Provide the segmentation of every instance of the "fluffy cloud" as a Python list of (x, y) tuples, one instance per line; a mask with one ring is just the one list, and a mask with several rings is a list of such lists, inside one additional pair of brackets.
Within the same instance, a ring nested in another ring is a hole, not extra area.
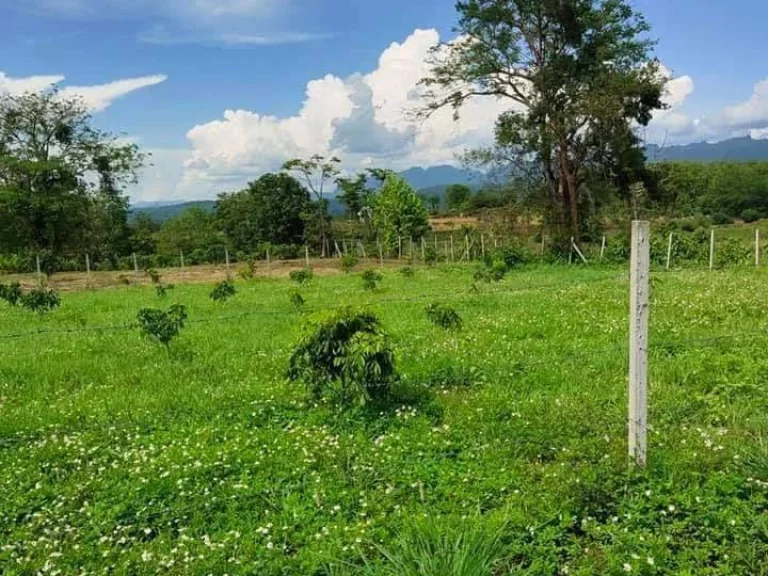
[(751, 96), (747, 101), (731, 106), (726, 107), (715, 119), (715, 126), (720, 126), (734, 130), (754, 130), (763, 131), (768, 128), (768, 77), (755, 85)]
[[(105, 84), (89, 86), (67, 86), (61, 89), (60, 93), (64, 96), (80, 96), (93, 113), (104, 110), (114, 101), (137, 90), (164, 82), (168, 78), (164, 75), (153, 75), (142, 77), (119, 80)], [(27, 92), (38, 92), (47, 90), (59, 84), (65, 80), (64, 75), (36, 76), (21, 78), (10, 78), (0, 71), (0, 93), (21, 94)]]
[(342, 156), (350, 169), (378, 163), (395, 168), (450, 162), (464, 149), (488, 143), (492, 137), (494, 119), (510, 104), (490, 99), (473, 101), (466, 106), (458, 122), (454, 121), (450, 110), (441, 110), (425, 121), (414, 122), (411, 112), (420, 104), (418, 82), (429, 71), (426, 61), (430, 48), (440, 40), (435, 30), (417, 30), (402, 43), (393, 43), (382, 53), (376, 69), (366, 74), (354, 74), (344, 79), (330, 75), (308, 82), (304, 104), (295, 116), (279, 118), (245, 110), (227, 110), (222, 119), (194, 127), (187, 135), (193, 150), (186, 166), (183, 182), (206, 181), (213, 187), (247, 180), (267, 171), (277, 169), (288, 158), (309, 156), (317, 153)]

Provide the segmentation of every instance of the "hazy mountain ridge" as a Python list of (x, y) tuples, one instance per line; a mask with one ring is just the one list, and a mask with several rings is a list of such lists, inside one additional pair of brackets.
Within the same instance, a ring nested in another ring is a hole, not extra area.
[[(733, 162), (768, 161), (768, 140), (756, 140), (748, 137), (730, 139), (714, 143), (697, 143), (669, 146), (648, 145), (646, 149), (647, 159), (652, 162), (673, 161), (708, 162), (726, 161)], [(446, 187), (452, 184), (464, 184), (476, 189), (482, 186), (484, 178), (482, 173), (463, 169), (448, 165), (438, 165), (430, 167), (413, 167), (399, 173), (414, 189), (427, 196), (443, 196)], [(164, 222), (193, 207), (200, 207), (206, 210), (213, 211), (215, 202), (212, 200), (183, 202), (153, 202), (137, 203), (131, 207), (134, 214), (145, 213), (158, 222)], [(343, 206), (332, 192), (329, 198), (332, 213), (339, 213), (343, 211)]]

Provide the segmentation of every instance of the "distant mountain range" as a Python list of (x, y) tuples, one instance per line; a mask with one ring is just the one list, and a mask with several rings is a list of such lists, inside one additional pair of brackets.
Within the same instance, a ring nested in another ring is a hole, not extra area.
[(727, 161), (743, 162), (750, 161), (768, 161), (768, 140), (756, 140), (748, 137), (735, 138), (713, 143), (693, 143), (685, 145), (665, 146), (650, 145), (645, 148), (648, 160), (653, 162), (664, 161), (693, 161), (704, 162)]
[[(663, 146), (651, 145), (646, 147), (647, 159), (652, 162), (675, 161), (709, 162), (720, 161), (742, 162), (751, 161), (768, 161), (768, 140), (755, 140), (749, 137), (730, 139), (715, 143), (694, 143), (686, 145)], [(416, 167), (408, 169), (400, 173), (413, 188), (427, 196), (437, 195), (442, 197), (447, 186), (454, 184), (464, 184), (474, 188), (481, 187), (484, 180), (483, 173), (461, 169), (448, 165), (439, 165), (426, 168)], [(137, 203), (131, 207), (133, 214), (145, 213), (158, 222), (164, 222), (193, 207), (200, 207), (206, 210), (213, 211), (215, 201), (194, 201), (192, 202), (163, 202)], [(339, 213), (344, 210), (341, 204), (332, 193), (329, 197), (332, 212)]]

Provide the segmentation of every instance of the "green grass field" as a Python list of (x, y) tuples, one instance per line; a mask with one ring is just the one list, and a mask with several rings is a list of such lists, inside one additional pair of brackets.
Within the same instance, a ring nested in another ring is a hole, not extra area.
[[(652, 276), (649, 467), (644, 472), (628, 466), (626, 442), (628, 279), (620, 268), (533, 267), (512, 271), (502, 283), (472, 285), (472, 267), (456, 268), (418, 269), (412, 279), (388, 270), (378, 291), (364, 292), (359, 273), (318, 278), (300, 289), (308, 310), (296, 312), (288, 297), (298, 288), (284, 279), (237, 282), (238, 296), (223, 305), (209, 301), (210, 285), (179, 285), (162, 301), (149, 286), (64, 293), (60, 308), (44, 317), (0, 303), (0, 574), (215, 574), (292, 575), (405, 574), (445, 575), (514, 574), (536, 575), (581, 574), (768, 575), (768, 271), (751, 269), (657, 272)], [(375, 311), (394, 340), (401, 379), (390, 404), (343, 410), (310, 401), (302, 386), (285, 381), (287, 361), (308, 312), (348, 304)], [(190, 322), (168, 352), (128, 327), (141, 307), (187, 304)], [(452, 305), (464, 319), (462, 331), (445, 331), (428, 323), (423, 307), (434, 300)], [(446, 558), (444, 567), (414, 569), (417, 558)]]

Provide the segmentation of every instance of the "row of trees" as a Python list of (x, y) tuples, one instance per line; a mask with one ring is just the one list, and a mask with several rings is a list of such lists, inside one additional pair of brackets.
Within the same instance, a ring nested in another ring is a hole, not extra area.
[(80, 99), (64, 97), (54, 90), (37, 94), (0, 95), (0, 255), (11, 255), (12, 263), (5, 268), (27, 268), (39, 256), (46, 271), (52, 271), (64, 260), (89, 255), (93, 265), (116, 267), (130, 254), (189, 254), (197, 250), (207, 250), (206, 259), (222, 259), (225, 245), (233, 252), (253, 254), (266, 244), (296, 246), (306, 244), (324, 255), (331, 254), (334, 241), (326, 191), (333, 186), (338, 187), (347, 211), (346, 218), (358, 233), (369, 238), (378, 237), (389, 247), (397, 246), (397, 237), (420, 236), (428, 229), (427, 212), (422, 200), (399, 175), (385, 170), (369, 170), (352, 178), (341, 177), (338, 159), (319, 156), (288, 161), (280, 173), (267, 174), (250, 183), (244, 190), (219, 196), (212, 214), (202, 209), (192, 209), (161, 226), (142, 214), (130, 223), (125, 186), (136, 181), (136, 175), (147, 159), (134, 144), (120, 142), (119, 137), (93, 129), (86, 106)]

